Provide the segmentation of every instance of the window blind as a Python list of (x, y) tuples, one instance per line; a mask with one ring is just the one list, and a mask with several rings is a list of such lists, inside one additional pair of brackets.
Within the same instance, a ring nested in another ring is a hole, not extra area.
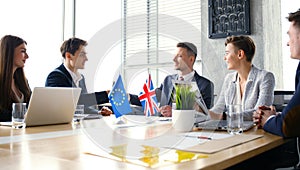
[[(136, 0), (123, 0), (122, 9), (123, 16), (122, 19), (122, 68), (125, 81), (130, 81), (134, 75), (144, 71), (150, 72), (157, 85), (162, 82), (163, 78), (168, 74), (175, 73), (173, 69), (173, 58), (176, 48), (176, 43), (183, 41), (188, 41), (194, 43), (200, 51), (201, 24), (200, 1), (198, 0), (188, 0), (184, 1), (178, 0), (148, 0), (144, 1)], [(196, 60), (200, 61), (199, 56)]]

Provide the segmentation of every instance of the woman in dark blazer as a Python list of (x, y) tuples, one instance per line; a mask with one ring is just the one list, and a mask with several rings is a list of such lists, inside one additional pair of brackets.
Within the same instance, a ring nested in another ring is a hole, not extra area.
[(27, 42), (21, 38), (16, 36), (11, 35), (7, 35), (2, 38), (0, 44), (0, 121), (11, 121), (12, 117), (12, 103), (21, 103), (19, 102), (29, 103), (30, 98), (31, 94), (31, 90), (29, 86), (23, 70), (25, 63), (29, 56), (28, 57), (26, 46), (27, 46)]

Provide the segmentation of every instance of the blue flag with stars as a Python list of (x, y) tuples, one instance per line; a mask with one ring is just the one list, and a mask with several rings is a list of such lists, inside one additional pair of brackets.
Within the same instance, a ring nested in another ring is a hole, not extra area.
[(132, 111), (129, 104), (126, 92), (124, 88), (124, 87), (121, 76), (120, 74), (116, 82), (113, 87), (111, 92), (110, 92), (108, 97), (112, 106), (113, 111), (116, 117), (117, 118), (125, 114), (132, 112)]

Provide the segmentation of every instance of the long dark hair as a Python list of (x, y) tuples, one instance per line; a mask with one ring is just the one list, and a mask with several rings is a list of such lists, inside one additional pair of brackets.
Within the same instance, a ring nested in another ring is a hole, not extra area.
[(15, 95), (12, 90), (12, 80), (14, 77), (16, 87), (23, 93), (24, 97), (24, 102), (28, 103), (30, 99), (31, 91), (26, 78), (24, 72), (23, 68), (17, 68), (15, 72), (13, 72), (13, 68), (14, 54), (15, 48), (24, 43), (27, 44), (27, 42), (21, 38), (20, 38), (16, 36), (9, 35), (5, 35), (0, 41), (0, 111), (3, 110), (11, 110), (12, 106), (11, 108), (13, 102), (17, 102), (17, 99)]

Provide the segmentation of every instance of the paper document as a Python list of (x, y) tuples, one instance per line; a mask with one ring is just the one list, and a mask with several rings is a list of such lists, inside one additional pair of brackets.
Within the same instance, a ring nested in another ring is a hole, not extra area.
[(12, 126), (12, 122), (0, 122), (0, 126)]
[(235, 135), (231, 137), (222, 139), (211, 140), (208, 142), (207, 142), (193, 146), (189, 148), (184, 149), (184, 151), (187, 151), (201, 153), (213, 153), (229, 148), (243, 143), (248, 142), (255, 139), (262, 137), (264, 135), (249, 135), (243, 134), (241, 135)]

